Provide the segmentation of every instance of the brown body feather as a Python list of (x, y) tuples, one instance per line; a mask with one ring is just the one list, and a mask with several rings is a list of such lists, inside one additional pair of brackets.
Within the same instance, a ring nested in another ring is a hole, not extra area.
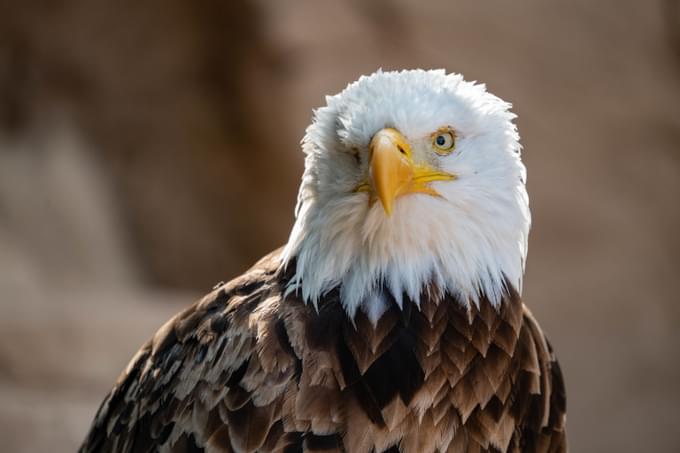
[(424, 297), (419, 308), (407, 300), (401, 309), (394, 302), (374, 327), (361, 312), (352, 321), (346, 315), (334, 290), (321, 300), (317, 311), (292, 294), (284, 297), (285, 273), (278, 270), (279, 256), (275, 251), (238, 279), (221, 286), (168, 322), (135, 356), (101, 406), (81, 452), (341, 452), (352, 453), (565, 452), (565, 395), (561, 372), (546, 338), (513, 289), (496, 310), (485, 298), (471, 308), (451, 296), (435, 299)]

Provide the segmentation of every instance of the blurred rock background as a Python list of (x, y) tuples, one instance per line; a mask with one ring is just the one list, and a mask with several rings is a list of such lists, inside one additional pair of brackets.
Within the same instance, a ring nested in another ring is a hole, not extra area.
[(523, 140), (534, 220), (524, 297), (549, 334), (561, 360), (568, 387), (570, 444), (573, 452), (680, 451), (677, 434), (680, 372), (676, 351), (680, 343), (680, 238), (680, 2), (676, 0), (558, 0), (551, 2), (368, 0), (315, 1), (215, 0), (202, 1), (0, 0), (0, 443), (4, 452), (75, 451), (104, 395), (137, 347), (168, 317), (220, 280), (227, 280), (287, 238), (303, 158), (298, 143), (315, 107), (350, 81), (377, 68), (443, 67), (486, 82), (492, 92), (514, 103)]

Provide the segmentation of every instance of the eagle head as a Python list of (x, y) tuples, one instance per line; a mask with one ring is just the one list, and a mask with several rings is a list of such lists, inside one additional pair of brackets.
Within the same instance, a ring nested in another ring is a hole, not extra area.
[(375, 322), (385, 310), (389, 296), (401, 305), (405, 296), (418, 303), (424, 291), (436, 294), (453, 294), (464, 303), (477, 303), (482, 295), (496, 305), (509, 285), (520, 291), (526, 253), (530, 218), (525, 182), (525, 168), (521, 161), (519, 138), (508, 103), (487, 92), (484, 85), (467, 82), (459, 74), (447, 74), (442, 70), (412, 70), (396, 72), (377, 72), (348, 85), (340, 94), (326, 97), (326, 105), (316, 110), (302, 143), (306, 158), (296, 211), (296, 221), (283, 255), (284, 265), (295, 259), (295, 273), (288, 290), (300, 292), (304, 300), (315, 304), (327, 292), (339, 288), (341, 301), (351, 317), (361, 308)]

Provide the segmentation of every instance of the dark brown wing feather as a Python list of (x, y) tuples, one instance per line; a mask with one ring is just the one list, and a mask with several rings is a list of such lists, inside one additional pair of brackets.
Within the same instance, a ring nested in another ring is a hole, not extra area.
[(167, 323), (135, 356), (103, 403), (80, 452), (149, 452), (153, 451), (278, 452), (418, 453), (471, 452), (566, 452), (564, 384), (550, 345), (516, 293), (511, 290), (497, 310), (485, 298), (471, 308), (453, 297), (432, 298), (425, 295), (419, 307), (407, 300), (401, 310), (394, 301), (375, 327), (361, 312), (351, 321), (340, 304), (336, 289), (319, 302), (318, 312), (292, 295), (284, 297), (286, 275), (279, 271), (278, 252), (272, 253), (238, 279), (220, 287)]

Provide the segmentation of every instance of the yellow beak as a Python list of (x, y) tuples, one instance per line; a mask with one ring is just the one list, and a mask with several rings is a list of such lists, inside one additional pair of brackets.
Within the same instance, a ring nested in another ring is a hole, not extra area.
[(387, 215), (391, 215), (396, 197), (410, 193), (424, 193), (436, 196), (440, 195), (427, 184), (433, 181), (448, 181), (456, 179), (454, 175), (435, 169), (428, 165), (418, 165), (414, 163), (410, 145), (400, 132), (391, 128), (385, 128), (376, 133), (373, 137), (369, 147), (370, 155), (369, 180), (359, 186), (356, 190), (372, 192), (380, 201)]

